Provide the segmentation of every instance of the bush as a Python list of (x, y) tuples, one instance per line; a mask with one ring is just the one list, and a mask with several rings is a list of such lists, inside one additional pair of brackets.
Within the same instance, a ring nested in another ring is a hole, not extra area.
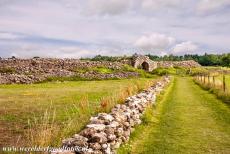
[(4, 68), (0, 68), (0, 73), (13, 73), (17, 71), (13, 68), (3, 67)]
[(154, 70), (153, 69), (152, 73), (158, 75), (162, 76), (165, 75), (172, 74), (176, 74), (176, 69), (174, 68), (158, 68)]
[(72, 70), (79, 73), (85, 73), (91, 71), (92, 71), (103, 74), (110, 74), (116, 71), (110, 68), (104, 67), (92, 67), (90, 68), (79, 68)]

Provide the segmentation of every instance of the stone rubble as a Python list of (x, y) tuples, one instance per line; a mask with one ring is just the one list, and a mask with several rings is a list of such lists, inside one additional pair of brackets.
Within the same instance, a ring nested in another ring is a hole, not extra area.
[(124, 104), (118, 104), (112, 109), (110, 113), (99, 113), (96, 117), (91, 117), (90, 122), (79, 134), (75, 134), (73, 137), (65, 139), (62, 143), (62, 147), (77, 147), (78, 150), (73, 152), (63, 151), (53, 151), (52, 154), (63, 154), (67, 153), (70, 154), (76, 153), (83, 154), (114, 154), (121, 144), (127, 142), (129, 139), (131, 132), (133, 132), (135, 128), (135, 125), (141, 124), (141, 118), (146, 108), (150, 104), (154, 104), (156, 99), (156, 95), (162, 91), (165, 85), (170, 81), (169, 77), (164, 77), (163, 79), (152, 86), (149, 89), (145, 90), (138, 94), (131, 96), (126, 99)]
[[(11, 58), (7, 58), (5, 59), (0, 59), (0, 84), (10, 84), (14, 83), (19, 84), (19, 83), (24, 84), (28, 84), (40, 82), (45, 80), (51, 77), (72, 77), (74, 76), (85, 79), (96, 79), (101, 80), (114, 78), (119, 79), (133, 77), (137, 77), (140, 75), (136, 72), (121, 71), (124, 65), (129, 63), (125, 61), (118, 62), (98, 61), (87, 61), (76, 59), (66, 59), (44, 58), (23, 59)], [(112, 73), (106, 74), (99, 73), (92, 70), (85, 72), (77, 72), (76, 70), (91, 68), (95, 68), (96, 67), (104, 67), (109, 69), (116, 70), (116, 71)]]
[(193, 60), (189, 60), (185, 61), (161, 61), (157, 62), (157, 67), (164, 68), (180, 67), (189, 68), (200, 67), (201, 65)]

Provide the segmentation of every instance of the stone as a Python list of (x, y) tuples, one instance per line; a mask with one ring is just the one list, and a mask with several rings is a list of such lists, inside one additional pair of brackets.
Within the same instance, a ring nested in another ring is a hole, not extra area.
[(104, 131), (107, 135), (111, 135), (114, 134), (114, 128), (112, 127), (106, 127)]
[(102, 149), (107, 149), (108, 145), (106, 144), (102, 144)]
[(94, 150), (99, 150), (103, 147), (98, 143), (97, 142), (95, 143), (90, 143), (89, 146), (91, 148)]
[(106, 127), (110, 127), (115, 128), (119, 126), (120, 125), (119, 122), (115, 121), (114, 121), (110, 123), (111, 124), (106, 126)]
[(125, 136), (123, 137), (129, 137), (131, 133), (132, 132), (128, 129), (129, 130), (124, 131), (123, 135)]
[(62, 141), (62, 145), (64, 146), (71, 147), (69, 146), (73, 147), (71, 146), (87, 147), (88, 145), (87, 140), (88, 142), (88, 139), (80, 135), (76, 134), (75, 134), (73, 138), (66, 139)]
[(106, 143), (107, 142), (107, 138), (105, 133), (101, 132), (102, 133), (95, 133), (90, 140), (90, 142), (95, 143), (95, 142), (102, 143)]
[(93, 128), (98, 131), (101, 131), (105, 129), (105, 125), (103, 124), (90, 124), (86, 126), (88, 127), (86, 128)]
[(111, 154), (112, 150), (111, 152), (110, 144), (107, 144), (107, 147), (104, 152), (106, 153), (104, 154)]
[(87, 128), (83, 130), (79, 133), (79, 134), (85, 137), (89, 138), (93, 137), (91, 136), (97, 132), (96, 129), (92, 128)]
[(112, 115), (104, 113), (100, 113), (98, 116), (98, 119), (107, 120), (110, 122), (114, 120), (114, 117)]
[(115, 133), (117, 137), (118, 136), (122, 136), (124, 131), (123, 128), (121, 128), (121, 127), (117, 129)]
[(109, 134), (108, 137), (108, 141), (114, 141), (116, 139), (116, 135), (112, 134)]

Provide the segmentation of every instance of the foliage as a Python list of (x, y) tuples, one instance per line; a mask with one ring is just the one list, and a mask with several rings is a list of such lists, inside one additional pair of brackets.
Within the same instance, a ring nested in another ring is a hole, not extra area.
[(81, 58), (81, 60), (85, 60), (98, 61), (114, 61), (112, 62), (116, 61), (119, 61), (127, 59), (130, 59), (132, 57), (124, 56), (116, 56), (118, 57), (108, 56), (96, 55), (95, 57), (91, 58)]
[(104, 67), (100, 66), (102, 67), (93, 67), (81, 68), (77, 68), (74, 70), (75, 72), (84, 73), (91, 71), (92, 71), (103, 74), (109, 74), (115, 72), (115, 70), (110, 68)]
[(146, 71), (142, 69), (138, 69), (126, 64), (126, 65), (123, 66), (122, 71), (131, 72), (136, 72), (141, 76), (139, 77), (147, 78), (151, 78), (155, 76), (151, 73), (147, 72)]
[[(204, 66), (223, 66), (230, 67), (230, 53), (224, 54), (209, 54), (205, 53), (204, 55), (193, 54), (189, 54), (181, 55), (180, 56), (171, 54), (169, 55), (160, 56), (148, 54), (145, 56), (148, 56), (151, 60), (158, 61), (178, 61), (189, 60), (193, 60)], [(91, 58), (80, 58), (83, 60), (102, 61), (119, 61), (127, 59), (131, 59), (131, 57), (129, 56), (121, 56), (117, 57), (109, 56), (96, 55), (95, 57)]]
[(187, 54), (186, 54), (182, 56), (171, 55), (159, 56), (149, 54), (147, 55), (151, 60), (158, 61), (176, 61), (189, 60), (193, 60), (204, 66), (225, 66), (230, 67), (230, 53), (226, 54), (219, 54), (221, 55), (215, 54), (209, 54), (205, 53), (204, 55), (200, 55), (194, 54), (195, 55)]
[(0, 69), (0, 73), (13, 73), (17, 71), (13, 68), (3, 67), (1, 68)]
[(160, 76), (172, 74), (176, 74), (176, 69), (174, 68), (157, 68), (153, 70), (152, 73), (155, 74), (160, 75)]
[(185, 75), (189, 75), (193, 76), (199, 74), (204, 74), (208, 72), (209, 71), (202, 67), (197, 68), (199, 67), (192, 68), (176, 67), (171, 67), (169, 68), (157, 68), (151, 72), (154, 74), (162, 76), (165, 75), (180, 75), (184, 76)]

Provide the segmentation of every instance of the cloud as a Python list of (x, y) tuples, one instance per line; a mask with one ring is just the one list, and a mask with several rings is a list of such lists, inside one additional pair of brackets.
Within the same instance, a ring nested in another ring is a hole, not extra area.
[(94, 14), (107, 15), (105, 14), (111, 15), (115, 15), (124, 13), (130, 6), (130, 0), (89, 0), (88, 4), (89, 6), (90, 13)]
[(200, 0), (202, 1), (198, 2), (197, 6), (197, 10), (201, 13), (205, 13), (213, 11), (216, 11), (222, 8), (226, 7), (230, 5), (230, 0)]
[(176, 7), (180, 6), (180, 5), (182, 1), (183, 0), (142, 0), (141, 7), (145, 10), (150, 10), (148, 11), (154, 10), (158, 10), (162, 8), (169, 7)]
[(173, 53), (176, 54), (181, 54), (188, 53), (193, 54), (191, 53), (197, 52), (198, 48), (198, 46), (190, 41), (186, 41), (188, 42), (183, 42), (179, 44), (175, 45), (175, 47), (173, 49)]
[(154, 33), (150, 35), (146, 35), (142, 36), (136, 40), (135, 45), (137, 47), (143, 50), (149, 50), (147, 51), (158, 50), (165, 50), (175, 42), (175, 39), (173, 37), (169, 37), (163, 34), (155, 33)]
[[(205, 51), (209, 53), (214, 52), (229, 52), (230, 36), (229, 28), (230, 24), (229, 16), (230, 12), (227, 8), (230, 0), (76, 0), (47, 0), (43, 1), (31, 0), (0, 0), (0, 56), (8, 57), (12, 53), (16, 53), (21, 56), (35, 56), (38, 54), (42, 56), (80, 56), (76, 53), (92, 56), (96, 54), (113, 55), (121, 55), (125, 54), (129, 55), (135, 52), (158, 54), (168, 54), (175, 44), (175, 38), (179, 43), (189, 41), (199, 43), (199, 53)], [(207, 16), (200, 15), (196, 12), (198, 8), (204, 11)], [(170, 34), (173, 38), (169, 36), (162, 34)]]
[(75, 46), (41, 46), (37, 44), (34, 44), (20, 43), (20, 45), (16, 45), (12, 47), (12, 50), (8, 51), (7, 55), (8, 55), (7, 57), (13, 56), (25, 58), (31, 58), (35, 56), (44, 57), (66, 58), (73, 58), (90, 57), (94, 54), (91, 53), (96, 53), (97, 51), (92, 50)]
[(19, 39), (24, 37), (16, 34), (5, 32), (0, 32), (0, 40), (14, 40)]

